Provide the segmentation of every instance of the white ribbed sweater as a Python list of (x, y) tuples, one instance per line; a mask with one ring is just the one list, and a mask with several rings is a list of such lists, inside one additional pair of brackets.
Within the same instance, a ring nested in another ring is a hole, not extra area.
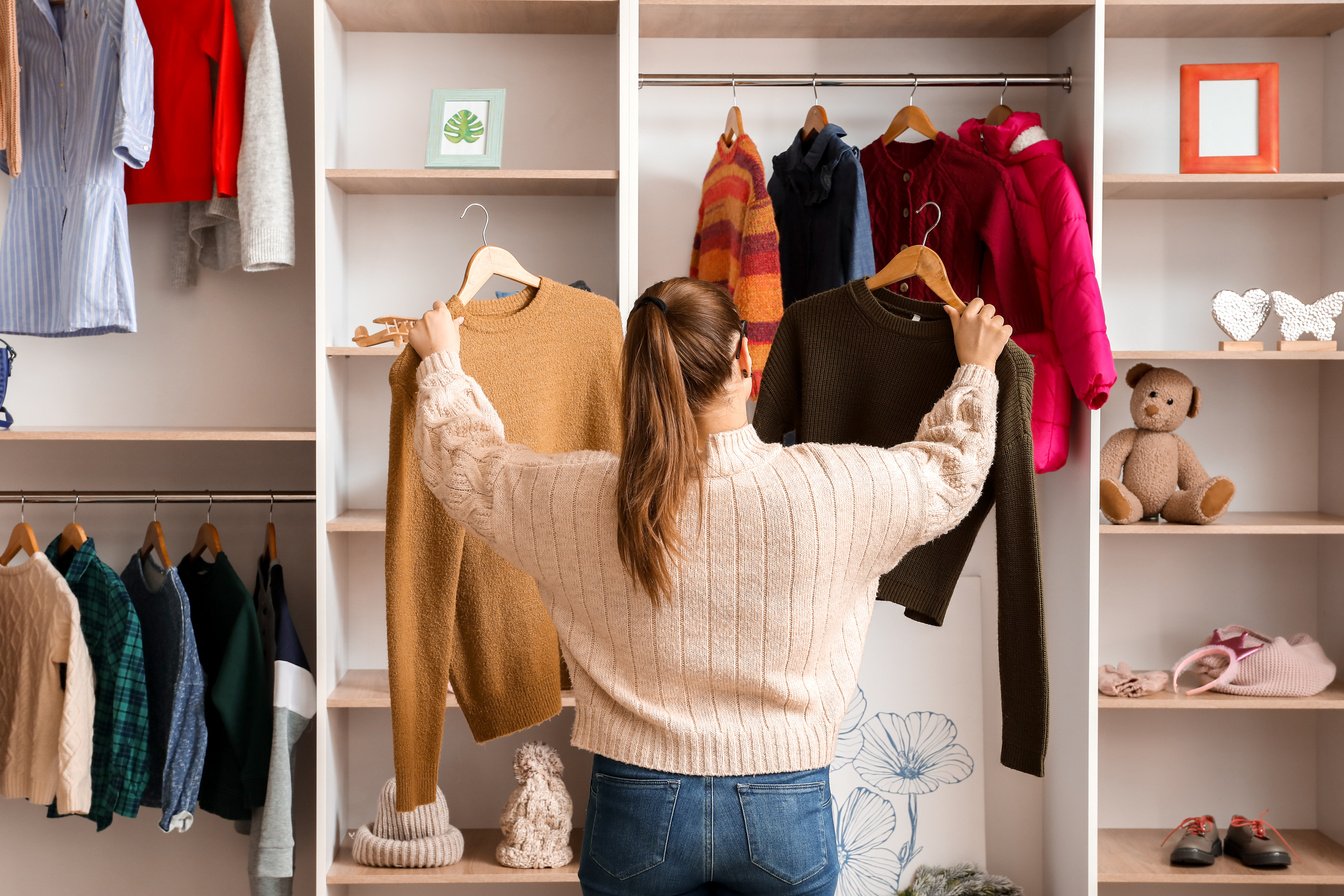
[(810, 444), (787, 448), (762, 442), (750, 426), (710, 437), (704, 525), (691, 508), (685, 514), (687, 554), (675, 567), (671, 599), (659, 608), (633, 583), (619, 559), (615, 528), (616, 456), (601, 451), (546, 455), (506, 442), (499, 417), (478, 385), (449, 353), (437, 353), (420, 365), (416, 442), (426, 483), (450, 513), (535, 580), (556, 625), (577, 698), (573, 745), (637, 766), (691, 775), (749, 775), (808, 769), (829, 765), (846, 705), (855, 688), (879, 577), (911, 549), (954, 527), (975, 503), (993, 460), (998, 382), (991, 370), (965, 365), (920, 427), (916, 441), (888, 449)]
[[(87, 814), (91, 805), (91, 766), (94, 704), (94, 674), (80, 625), (79, 605), (64, 578), (41, 552), (18, 566), (0, 566), (0, 798), (25, 798), (43, 806), (55, 800), (59, 813)], [(59, 664), (66, 664), (65, 690), (61, 688)]]

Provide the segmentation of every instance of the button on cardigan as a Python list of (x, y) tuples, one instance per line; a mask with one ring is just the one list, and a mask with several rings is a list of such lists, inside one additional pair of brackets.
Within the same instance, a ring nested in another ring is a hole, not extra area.
[[(966, 302), (977, 295), (994, 304), (1015, 329), (1040, 329), (1040, 312), (1036, 284), (1018, 234), (1020, 222), (1010, 180), (1002, 165), (941, 132), (932, 140), (913, 143), (894, 141), (884, 146), (879, 138), (860, 151), (867, 188), (876, 264), (879, 270), (906, 246), (919, 245), (929, 230), (927, 245), (942, 257), (954, 289)], [(902, 283), (899, 292), (923, 301), (942, 302), (918, 279)], [(932, 206), (918, 212), (929, 200), (941, 207), (941, 220)]]
[(24, 335), (69, 336), (135, 331), (136, 325), (123, 176), (126, 166), (141, 167), (149, 159), (154, 128), (153, 93), (153, 55), (135, 0), (72, 0), (55, 8), (44, 0), (21, 0), (18, 5), (19, 56), (23, 71), (20, 87), (23, 108), (24, 172), (13, 184), (0, 252), (0, 332)]
[(158, 117), (155, 152), (143, 169), (126, 173), (126, 197), (129, 204), (209, 200), (217, 188), (220, 196), (237, 195), (237, 169), (243, 117), (244, 73), (231, 0), (136, 0), (154, 49), (154, 102)]
[[(925, 410), (957, 376), (958, 363), (948, 318), (938, 309), (883, 289), (875, 294), (860, 280), (839, 289), (798, 302), (785, 311), (753, 421), (764, 439), (775, 440), (794, 430), (798, 443), (889, 445), (915, 437)], [(1032, 367), (1027, 354), (1010, 342), (995, 366), (999, 384), (997, 441), (987, 487), (959, 525), (938, 539), (911, 550), (883, 576), (877, 597), (905, 605), (907, 617), (940, 626), (962, 569), (991, 506), (996, 507), (996, 542), (999, 577), (998, 636), (1003, 727), (1001, 760), (1008, 768), (1043, 775), (1048, 715), (1048, 692), (1039, 547), (1030, 423)]]

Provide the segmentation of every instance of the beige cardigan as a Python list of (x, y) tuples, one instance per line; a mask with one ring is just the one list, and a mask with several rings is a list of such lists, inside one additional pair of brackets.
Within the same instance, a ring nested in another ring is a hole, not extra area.
[[(60, 814), (87, 814), (91, 805), (91, 767), (94, 701), (94, 676), (88, 651), (81, 631), (78, 605), (64, 578), (41, 552), (18, 566), (0, 566), (0, 798), (24, 798), (43, 806), (55, 800)], [(61, 688), (60, 664), (66, 664), (65, 689)]]
[(615, 531), (616, 456), (604, 451), (545, 455), (506, 441), (500, 420), (480, 387), (449, 353), (437, 353), (420, 364), (416, 443), (426, 484), (449, 512), (517, 567), (534, 577), (555, 623), (577, 696), (573, 745), (643, 767), (693, 775), (749, 775), (815, 768), (829, 764), (847, 702), (855, 689), (879, 577), (912, 548), (952, 529), (975, 504), (994, 456), (998, 379), (986, 368), (965, 365), (920, 427), (916, 441), (889, 449), (808, 444), (787, 448), (762, 442), (750, 426), (710, 437), (704, 526), (689, 509), (684, 516), (688, 550), (675, 569), (671, 599), (659, 608), (633, 584), (619, 560)]

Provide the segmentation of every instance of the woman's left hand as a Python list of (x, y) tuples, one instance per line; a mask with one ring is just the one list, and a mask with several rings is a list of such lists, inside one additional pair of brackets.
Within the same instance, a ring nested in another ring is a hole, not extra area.
[(433, 308), (410, 330), (409, 343), (422, 359), (441, 351), (447, 351), (454, 357), (459, 357), (461, 341), (460, 328), (465, 318), (454, 318), (443, 301), (436, 301)]

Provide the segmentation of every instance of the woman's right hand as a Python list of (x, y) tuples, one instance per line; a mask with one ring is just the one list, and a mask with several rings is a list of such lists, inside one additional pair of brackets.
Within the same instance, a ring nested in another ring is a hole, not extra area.
[(951, 320), (957, 356), (961, 364), (977, 364), (993, 371), (998, 358), (1012, 333), (1012, 327), (1006, 324), (1003, 317), (995, 312), (995, 308), (978, 297), (967, 304), (964, 310), (959, 311), (948, 305), (943, 305)]

